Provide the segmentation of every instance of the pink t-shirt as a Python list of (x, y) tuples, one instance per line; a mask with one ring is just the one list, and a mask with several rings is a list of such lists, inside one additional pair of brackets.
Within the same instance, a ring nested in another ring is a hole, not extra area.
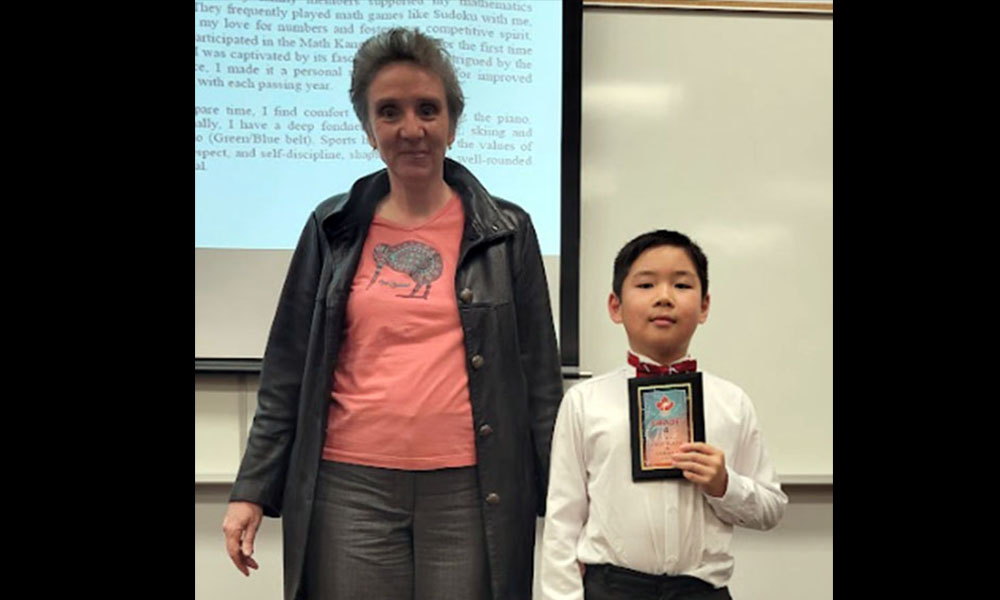
[(476, 455), (463, 334), (454, 287), (456, 268), (464, 222), (463, 207), (456, 194), (428, 222), (410, 229), (376, 216), (371, 224), (346, 307), (346, 334), (336, 367), (323, 459), (384, 468), (424, 470), (475, 465)]

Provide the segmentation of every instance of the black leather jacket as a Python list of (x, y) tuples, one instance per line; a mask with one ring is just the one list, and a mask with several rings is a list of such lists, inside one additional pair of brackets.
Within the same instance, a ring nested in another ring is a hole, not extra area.
[[(514, 204), (490, 196), (474, 176), (458, 163), (446, 158), (444, 173), (446, 182), (460, 194), (466, 214), (455, 284), (465, 342), (480, 486), (494, 600), (531, 598), (536, 515), (544, 515), (552, 430), (562, 392), (559, 361), (545, 275), (535, 233), (528, 214)], [(347, 298), (377, 201), (389, 191), (389, 177), (385, 169), (358, 180), (347, 194), (336, 195), (321, 203), (309, 218), (293, 255), (268, 340), (262, 367), (257, 410), (231, 499), (259, 503), (267, 516), (283, 518), (285, 600), (303, 599), (302, 572), (317, 475), (323, 449), (333, 374), (343, 334)]]

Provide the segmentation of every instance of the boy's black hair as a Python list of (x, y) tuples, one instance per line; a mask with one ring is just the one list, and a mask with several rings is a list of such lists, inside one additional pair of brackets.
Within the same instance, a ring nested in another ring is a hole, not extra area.
[(701, 248), (687, 236), (679, 232), (668, 230), (655, 230), (640, 235), (626, 243), (619, 252), (614, 262), (613, 277), (613, 292), (621, 300), (622, 286), (630, 268), (642, 253), (651, 248), (662, 246), (672, 246), (684, 249), (694, 265), (701, 284), (701, 298), (705, 298), (708, 292), (708, 260)]

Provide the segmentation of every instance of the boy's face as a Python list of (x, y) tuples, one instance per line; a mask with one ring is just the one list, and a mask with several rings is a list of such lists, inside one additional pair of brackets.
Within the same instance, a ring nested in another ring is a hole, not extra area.
[(665, 364), (684, 357), (697, 326), (707, 320), (710, 299), (707, 293), (703, 301), (701, 294), (701, 285), (695, 266), (684, 249), (676, 246), (657, 246), (644, 251), (632, 265), (622, 285), (621, 299), (612, 292), (608, 301), (609, 314), (614, 322), (624, 325), (632, 350)]

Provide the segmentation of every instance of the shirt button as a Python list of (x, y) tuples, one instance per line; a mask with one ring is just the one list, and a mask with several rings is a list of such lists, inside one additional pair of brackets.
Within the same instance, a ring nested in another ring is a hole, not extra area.
[(496, 505), (500, 503), (500, 498), (498, 494), (494, 493), (491, 493), (486, 496), (486, 502), (493, 505)]
[(483, 424), (479, 429), (479, 436), (485, 438), (492, 434), (493, 430), (489, 424)]
[(485, 362), (482, 356), (477, 354), (472, 357), (471, 362), (472, 366), (476, 369), (481, 368)]
[(468, 304), (472, 302), (474, 296), (472, 290), (468, 288), (464, 288), (460, 293), (459, 297), (463, 303)]

